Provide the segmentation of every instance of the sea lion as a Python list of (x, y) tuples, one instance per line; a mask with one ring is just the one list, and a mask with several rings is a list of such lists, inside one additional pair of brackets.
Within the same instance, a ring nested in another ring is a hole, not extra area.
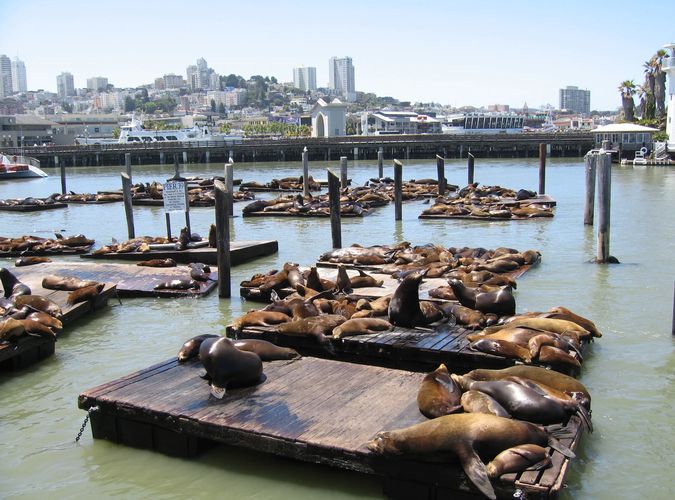
[(57, 318), (62, 315), (61, 307), (50, 299), (46, 297), (38, 295), (22, 295), (15, 298), (15, 305), (19, 308), (24, 306), (28, 306), (37, 311), (41, 311)]
[(55, 339), (56, 334), (50, 327), (41, 322), (25, 318), (17, 321), (19, 321), (22, 323), (24, 327), (25, 333), (29, 335), (50, 337)]
[(560, 319), (570, 321), (575, 323), (591, 333), (595, 337), (601, 337), (602, 335), (594, 323), (594, 322), (584, 317), (577, 315), (570, 310), (562, 306), (558, 306), (551, 309), (547, 312), (543, 313), (543, 317), (554, 319)]
[(332, 334), (333, 329), (346, 321), (345, 317), (341, 315), (331, 314), (322, 314), (318, 316), (309, 317), (297, 320), (279, 324), (275, 328), (278, 333), (292, 336), (309, 337), (315, 338), (320, 344), (327, 345), (329, 341), (328, 335)]
[(247, 326), (270, 326), (291, 321), (291, 317), (288, 315), (281, 312), (260, 310), (253, 310), (246, 313), (233, 321), (232, 328), (236, 331), (240, 331)]
[(495, 399), (483, 392), (472, 390), (468, 390), (462, 394), (460, 401), (463, 409), (467, 413), (479, 413), (490, 414), (506, 418), (510, 418), (510, 414), (506, 411), (502, 405), (498, 403)]
[(195, 280), (177, 279), (173, 279), (159, 284), (154, 287), (154, 290), (182, 290), (199, 289), (200, 287), (199, 283)]
[(419, 285), (424, 277), (424, 273), (415, 273), (405, 277), (398, 286), (393, 295), (389, 304), (388, 311), (388, 316), (391, 323), (397, 326), (412, 328), (418, 325), (425, 323), (420, 305), (419, 296)]
[(211, 248), (217, 248), (217, 228), (215, 224), (211, 224), (209, 229), (208, 238), (208, 246)]
[(218, 338), (218, 335), (210, 334), (204, 334), (193, 337), (185, 342), (177, 354), (177, 358), (179, 362), (182, 362), (192, 358), (198, 356), (201, 345), (206, 339), (213, 338)]
[(529, 470), (541, 470), (550, 467), (552, 462), (544, 447), (534, 444), (523, 444), (503, 451), (487, 464), (486, 468), (488, 475), (492, 480), (504, 474), (513, 473)]
[(547, 345), (545, 345), (540, 348), (538, 356), (538, 361), (543, 364), (560, 365), (570, 365), (576, 368), (581, 368), (581, 363), (578, 359), (559, 348)]
[(53, 290), (73, 291), (78, 289), (96, 285), (98, 282), (91, 280), (85, 280), (75, 277), (69, 277), (53, 275), (49, 275), (44, 277), (41, 284), (43, 288)]
[(33, 265), (41, 263), (52, 262), (52, 260), (46, 257), (30, 256), (23, 256), (25, 257), (20, 257), (16, 259), (15, 264), (16, 267), (19, 267)]
[(165, 259), (152, 259), (138, 262), (136, 265), (138, 266), (153, 267), (161, 267), (159, 268), (168, 267), (176, 267), (177, 265), (176, 261), (170, 257)]
[(294, 264), (289, 266), (287, 269), (287, 280), (290, 286), (295, 289), (297, 285), (305, 285), (305, 279), (302, 273), (297, 265)]
[(354, 288), (377, 287), (381, 287), (385, 281), (376, 279), (372, 276), (367, 274), (362, 270), (358, 268), (359, 276), (355, 276), (350, 278), (351, 287)]
[(68, 295), (67, 300), (67, 304), (72, 305), (82, 302), (88, 301), (92, 301), (96, 299), (105, 286), (105, 283), (97, 283), (83, 288), (79, 288), (73, 291)]
[(61, 332), (63, 328), (62, 322), (58, 319), (44, 312), (40, 311), (35, 311), (27, 315), (25, 319), (39, 322), (47, 326), (57, 333)]
[(5, 318), (0, 321), (0, 341), (8, 341), (23, 334), (25, 331), (25, 327), (23, 323), (19, 320), (12, 318)]
[(446, 415), (399, 430), (380, 432), (365, 445), (373, 453), (387, 455), (412, 455), (417, 457), (427, 455), (450, 452), (458, 458), (466, 474), (476, 487), (490, 499), (497, 499), (482, 460), (491, 460), (506, 449), (523, 444), (549, 445), (569, 457), (575, 457), (574, 453), (548, 434), (543, 427), (527, 422), (478, 413)]
[(516, 317), (511, 318), (503, 325), (495, 325), (484, 330), (485, 333), (491, 333), (500, 329), (516, 326), (520, 326), (562, 334), (564, 334), (570, 331), (577, 333), (582, 338), (587, 338), (591, 336), (590, 332), (575, 322), (561, 319), (534, 317)]
[(460, 403), (461, 394), (461, 390), (457, 384), (453, 381), (445, 365), (441, 364), (436, 370), (427, 374), (422, 381), (417, 396), (418, 407), (421, 413), (428, 418), (432, 419), (459, 411), (463, 407)]
[(187, 227), (183, 227), (179, 234), (178, 240), (175, 245), (175, 249), (179, 251), (185, 250), (187, 248), (190, 241), (190, 235)]
[(4, 297), (12, 299), (22, 295), (31, 295), (31, 288), (21, 282), (17, 277), (6, 268), (2, 267), (0, 270), (0, 282), (2, 285), (4, 292)]
[(339, 264), (337, 268), (338, 269), (336, 281), (336, 291), (340, 293), (351, 293), (352, 289), (350, 279), (344, 266)]
[(373, 334), (393, 329), (393, 325), (388, 320), (377, 318), (351, 318), (341, 324), (333, 329), (332, 334), (333, 338), (343, 338), (349, 336), (371, 334)]
[(283, 360), (294, 359), (301, 355), (293, 349), (279, 346), (265, 340), (259, 339), (240, 339), (234, 341), (234, 346), (238, 349), (255, 353), (259, 356), (262, 361)]
[(323, 291), (324, 289), (316, 267), (312, 266), (305, 280), (305, 286), (319, 292)]
[(485, 337), (486, 338), (481, 338), (470, 343), (469, 347), (474, 350), (505, 357), (513, 359), (517, 359), (530, 364), (532, 360), (530, 350), (515, 343), (504, 340), (496, 339)]
[(458, 324), (464, 325), (470, 328), (478, 328), (486, 325), (486, 317), (479, 311), (457, 304), (447, 304), (443, 304), (443, 309), (446, 310), (455, 317)]
[(392, 295), (386, 295), (373, 300), (364, 299), (360, 299), (357, 303), (356, 307), (357, 311), (362, 310), (368, 310), (373, 311), (375, 316), (382, 316), (388, 314), (388, 310)]
[(260, 381), (263, 371), (261, 359), (257, 354), (237, 349), (231, 339), (221, 337), (216, 340), (210, 339), (201, 343), (199, 357), (211, 381), (211, 394), (221, 400), (229, 387), (254, 385)]
[(197, 281), (206, 282), (213, 279), (210, 276), (211, 271), (210, 267), (206, 264), (200, 263), (191, 263), (187, 265), (190, 267), (190, 276), (193, 280)]
[(495, 292), (482, 292), (473, 290), (468, 288), (460, 281), (456, 279), (450, 279), (449, 283), (456, 297), (463, 306), (478, 310), (484, 313), (491, 313), (499, 315), (514, 315), (516, 307), (515, 300), (510, 286), (506, 286)]

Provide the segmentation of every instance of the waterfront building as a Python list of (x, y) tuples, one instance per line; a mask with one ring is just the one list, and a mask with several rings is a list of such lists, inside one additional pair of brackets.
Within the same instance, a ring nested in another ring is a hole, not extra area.
[(12, 80), (11, 63), (10, 58), (3, 54), (0, 57), (0, 97), (4, 97), (12, 95), (13, 91), (12, 84)]
[(382, 135), (387, 134), (415, 134), (438, 133), (442, 133), (442, 124), (440, 120), (430, 116), (413, 112), (393, 111), (377, 111), (370, 116), (374, 119), (374, 133)]
[(567, 110), (575, 113), (586, 114), (586, 115), (590, 113), (590, 90), (579, 89), (577, 86), (568, 86), (565, 88), (559, 90), (559, 109), (563, 110)]
[(304, 67), (293, 68), (293, 83), (294, 87), (304, 91), (314, 91), (317, 89), (316, 80), (316, 67), (306, 67), (302, 66)]
[(91, 77), (86, 80), (87, 84), (87, 90), (99, 91), (106, 90), (108, 86), (108, 78), (102, 77)]
[(329, 61), (329, 87), (335, 94), (344, 98), (348, 102), (353, 102), (356, 100), (355, 79), (354, 68), (351, 57), (337, 58), (339, 57), (331, 57)]
[(342, 136), (346, 135), (346, 113), (347, 105), (336, 98), (329, 103), (320, 98), (310, 111), (312, 126), (312, 137), (327, 137)]
[(11, 66), (12, 84), (13, 92), (18, 93), (23, 93), (27, 92), (27, 87), (26, 70), (24, 62), (15, 57), (15, 60), (11, 62)]
[(675, 43), (671, 43), (664, 46), (669, 57), (663, 59), (662, 67), (663, 71), (667, 72), (668, 84), (667, 118), (666, 121), (666, 130), (668, 137), (667, 147), (669, 152), (675, 152)]
[(603, 147), (608, 150), (619, 151), (620, 153), (640, 151), (643, 147), (650, 151), (654, 148), (653, 135), (659, 129), (644, 126), (632, 123), (618, 123), (599, 127), (593, 130), (595, 141), (595, 147), (599, 148)]
[(44, 119), (34, 115), (15, 115), (11, 116), (0, 116), (0, 147), (4, 148), (19, 147), (47, 144), (52, 144), (54, 138), (56, 123), (52, 121)]
[(57, 94), (59, 98), (63, 98), (76, 95), (73, 76), (70, 72), (63, 72), (57, 76)]
[[(89, 139), (102, 138), (111, 138), (114, 130), (120, 126), (120, 123), (124, 123), (126, 117), (115, 114), (62, 114), (52, 116), (54, 135), (54, 142), (58, 144), (69, 145), (74, 143), (76, 137), (84, 137)], [(113, 94), (103, 94), (101, 96), (108, 95), (113, 96)]]

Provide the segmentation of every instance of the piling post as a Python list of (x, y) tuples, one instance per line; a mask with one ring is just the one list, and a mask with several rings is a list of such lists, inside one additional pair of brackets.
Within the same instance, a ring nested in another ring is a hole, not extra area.
[(327, 170), (328, 181), (329, 199), (330, 212), (331, 230), (333, 248), (341, 248), (341, 226), (340, 203), (340, 185), (338, 177), (329, 170)]
[(233, 173), (233, 163), (230, 157), (230, 162), (224, 165), (225, 179), (225, 183), (228, 194), (229, 192), (228, 201), (228, 210), (230, 215), (234, 214), (233, 213), (233, 200), (234, 196)]
[(611, 192), (611, 155), (601, 150), (597, 160), (598, 196), (599, 209), (597, 243), (597, 252), (596, 261), (599, 263), (607, 263), (610, 256), (610, 226)]
[(188, 155), (186, 151), (183, 151), (183, 163), (186, 164), (187, 164), (188, 160)]
[(160, 151), (159, 154), (159, 161), (161, 165), (165, 164), (165, 153), (164, 151)]
[(308, 151), (306, 146), (305, 146), (302, 153), (303, 174), (303, 197), (307, 198), (310, 194), (310, 188), (308, 180), (309, 175), (308, 156)]
[(674, 281), (674, 286), (673, 305), (672, 324), (671, 332), (673, 336), (674, 334), (675, 336), (675, 283)]
[(395, 220), (402, 220), (402, 164), (399, 160), (395, 159), (394, 158), (394, 180), (395, 202)]
[(174, 177), (178, 178), (180, 175), (179, 173), (180, 167), (177, 154), (174, 154), (174, 164), (175, 172)]
[(380, 147), (377, 154), (378, 162), (378, 179), (382, 179), (384, 177), (383, 170), (383, 147)]
[(66, 179), (65, 162), (60, 163), (60, 160), (58, 156), (54, 157), (56, 167), (60, 167), (61, 190), (61, 192), (64, 196), (66, 193)]
[(585, 172), (585, 185), (586, 187), (584, 213), (584, 224), (592, 226), (594, 221), (594, 209), (596, 178), (596, 173), (597, 155), (590, 152), (584, 156)]
[(348, 184), (347, 167), (347, 157), (345, 156), (341, 156), (340, 159), (340, 177), (341, 189), (345, 189), (346, 188)]
[(473, 184), (474, 182), (474, 158), (473, 154), (469, 153), (468, 154), (468, 160), (467, 169), (468, 179), (467, 183), (469, 184)]
[(125, 153), (125, 162), (126, 174), (130, 179), (132, 178), (131, 159), (131, 154), (129, 153)]
[(128, 232), (128, 239), (132, 239), (135, 238), (135, 230), (134, 225), (132, 201), (131, 184), (132, 184), (131, 177), (125, 173), (121, 173), (122, 188), (124, 205), (126, 219)]
[(541, 195), (545, 193), (545, 184), (546, 162), (546, 157), (547, 153), (546, 144), (540, 142), (539, 147), (539, 190), (538, 194)]
[(228, 207), (231, 203), (231, 192), (227, 192), (227, 187), (219, 180), (214, 180), (215, 196), (215, 208), (217, 247), (218, 287), (219, 298), (227, 298), (231, 297), (231, 270), (230, 249), (229, 218)]
[(444, 196), (445, 194), (446, 183), (444, 167), (444, 158), (436, 154), (437, 164), (438, 191), (439, 196)]

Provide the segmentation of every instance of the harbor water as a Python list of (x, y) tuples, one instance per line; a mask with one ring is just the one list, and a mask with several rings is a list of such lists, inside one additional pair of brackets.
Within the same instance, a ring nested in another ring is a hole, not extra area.
[[(403, 204), (403, 219), (395, 222), (393, 205), (376, 209), (367, 217), (342, 220), (342, 244), (388, 244), (401, 242), (494, 248), (499, 246), (540, 250), (544, 260), (519, 280), (516, 295), (518, 312), (544, 310), (560, 304), (594, 320), (604, 335), (588, 348), (580, 379), (592, 393), (595, 434), (584, 434), (561, 497), (585, 499), (671, 498), (675, 490), (674, 369), (672, 326), (675, 242), (675, 170), (671, 168), (612, 166), (611, 253), (622, 262), (617, 265), (589, 264), (596, 251), (596, 229), (583, 225), (584, 181), (583, 159), (548, 160), (545, 191), (558, 201), (555, 218), (521, 221), (418, 220), (418, 216), (426, 206), (421, 200)], [(215, 293), (200, 299), (124, 299), (72, 324), (57, 343), (55, 355), (26, 369), (0, 373), (0, 498), (235, 498), (239, 499), (382, 498), (381, 487), (375, 478), (222, 446), (189, 461), (93, 439), (88, 426), (78, 444), (73, 441), (86, 414), (76, 406), (80, 392), (175, 356), (184, 340), (201, 333), (224, 334), (226, 325), (246, 310), (260, 306), (240, 299), (238, 283), (256, 273), (280, 268), (287, 260), (308, 266), (331, 247), (330, 219), (241, 218), (242, 203), (236, 203), (230, 231), (233, 240), (279, 240), (279, 253), (232, 268), (232, 299), (220, 300)], [(28, 213), (0, 212), (0, 236), (84, 234), (100, 245), (127, 237), (122, 203), (98, 205), (72, 205), (64, 209)], [(538, 160), (478, 160), (474, 179), (483, 184), (537, 190)], [(69, 167), (67, 189), (80, 193), (120, 189), (120, 168)], [(61, 190), (58, 170), (48, 170), (50, 178), (0, 183), (0, 199), (50, 195)], [(264, 182), (303, 172), (299, 162), (235, 164), (235, 179)], [(136, 235), (165, 235), (165, 215), (160, 207), (134, 207)], [(133, 166), (133, 182), (163, 181), (173, 175), (173, 166)], [(404, 161), (404, 179), (436, 177), (435, 161)], [(349, 176), (357, 186), (378, 174), (375, 161), (349, 162)], [(195, 208), (190, 211), (192, 231), (205, 235), (215, 219), (213, 208)], [(184, 176), (224, 175), (222, 164), (192, 164), (179, 167)], [(446, 177), (451, 184), (466, 184), (465, 161), (446, 161)], [(316, 179), (325, 179), (328, 166), (339, 174), (338, 162), (311, 162), (310, 173)], [(182, 216), (172, 215), (173, 234), (184, 225)], [(0, 259), (0, 266), (13, 268), (13, 259)], [(394, 177), (390, 161), (384, 174)]]

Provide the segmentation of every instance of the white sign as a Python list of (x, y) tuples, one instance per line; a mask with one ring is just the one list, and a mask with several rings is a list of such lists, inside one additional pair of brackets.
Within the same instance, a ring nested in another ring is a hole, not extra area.
[(167, 181), (163, 186), (163, 195), (164, 209), (166, 213), (179, 212), (187, 212), (186, 195), (186, 184), (182, 181)]

